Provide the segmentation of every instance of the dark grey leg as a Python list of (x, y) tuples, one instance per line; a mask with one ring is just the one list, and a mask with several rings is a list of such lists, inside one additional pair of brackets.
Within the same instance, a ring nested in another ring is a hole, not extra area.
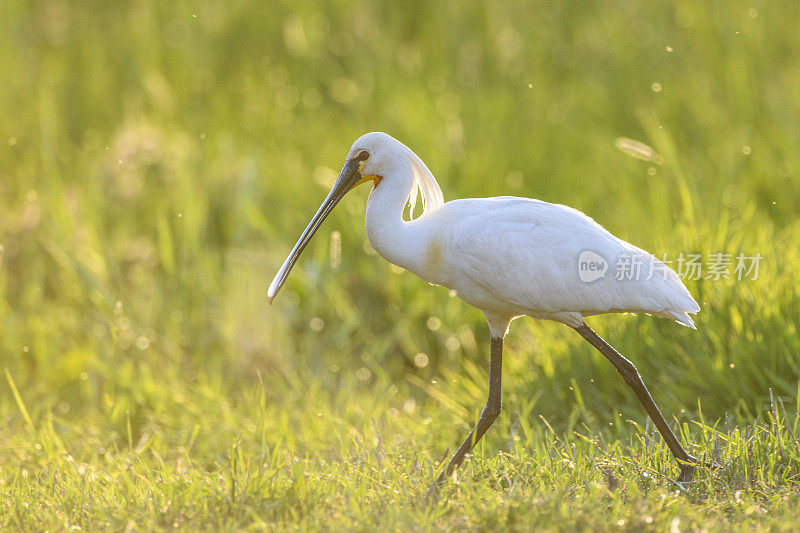
[(678, 481), (683, 482), (691, 481), (697, 462), (697, 460), (687, 453), (669, 427), (647, 389), (634, 364), (618, 352), (596, 333), (585, 324), (574, 329), (597, 349), (614, 365), (625, 381), (633, 390), (664, 439), (673, 455), (678, 461), (681, 471)]
[(502, 338), (491, 337), (491, 351), (489, 385), (489, 393), (487, 402), (475, 426), (437, 479), (437, 484), (442, 484), (462, 462), (465, 456), (481, 438), (501, 412), (501, 385), (502, 363), (502, 350), (503, 342)]

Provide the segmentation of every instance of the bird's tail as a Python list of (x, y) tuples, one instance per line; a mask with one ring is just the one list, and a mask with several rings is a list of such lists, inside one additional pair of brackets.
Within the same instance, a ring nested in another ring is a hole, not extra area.
[(687, 312), (681, 311), (665, 310), (663, 315), (667, 318), (671, 318), (679, 323), (692, 329), (697, 329), (694, 322)]

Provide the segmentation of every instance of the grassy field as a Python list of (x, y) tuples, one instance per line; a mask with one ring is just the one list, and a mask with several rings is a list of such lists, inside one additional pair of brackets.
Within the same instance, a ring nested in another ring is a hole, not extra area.
[[(797, 272), (800, 268), (800, 12), (792, 1), (547, 2), (155, 2), (90, 2), (2, 0), (0, 9), (0, 529), (390, 529), (789, 530), (800, 520), (800, 352)], [(603, 357), (562, 324), (515, 321), (505, 344), (504, 412), (461, 470), (436, 494), (429, 489), (438, 470), (475, 421), (487, 391), (488, 329), (480, 312), (375, 256), (363, 233), (366, 187), (347, 196), (310, 245), (274, 306), (266, 305), (267, 284), (332, 182), (353, 139), (372, 129), (386, 131), (414, 148), (438, 177), (446, 198), (515, 194), (571, 205), (589, 214), (615, 234), (659, 255), (761, 254), (758, 277), (686, 280), (701, 307), (696, 331), (648, 316), (599, 316), (587, 321), (634, 362), (692, 454), (722, 464), (685, 488), (672, 482), (679, 471), (631, 392)], [(616, 148), (619, 136), (642, 141), (660, 154), (642, 161)]]

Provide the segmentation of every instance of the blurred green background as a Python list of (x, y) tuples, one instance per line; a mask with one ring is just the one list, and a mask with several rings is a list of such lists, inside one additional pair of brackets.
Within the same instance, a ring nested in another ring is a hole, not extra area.
[[(407, 144), (428, 164), (448, 199), (509, 194), (535, 197), (581, 209), (618, 236), (657, 254), (762, 254), (758, 279), (686, 281), (702, 308), (696, 332), (650, 316), (601, 316), (588, 321), (638, 367), (669, 419), (703, 416), (730, 422), (762, 412), (769, 394), (794, 398), (800, 374), (796, 272), (800, 266), (800, 43), (800, 12), (791, 1), (490, 2), (87, 2), (3, 0), (0, 11), (0, 365), (7, 371), (0, 381), (0, 467), (42, 459), (33, 444), (48, 439), (89, 463), (138, 443), (166, 454), (179, 448), (212, 465), (237, 440), (262, 431), (262, 441), (300, 453), (329, 449), (377, 424), (390, 444), (416, 443), (438, 457), (458, 442), (479, 412), (487, 389), (488, 329), (480, 312), (374, 255), (363, 233), (366, 187), (350, 194), (322, 227), (272, 307), (266, 301), (267, 285), (329, 187), (354, 139), (368, 131), (385, 131)], [(629, 431), (623, 419), (645, 420), (640, 406), (611, 366), (567, 327), (526, 319), (515, 322), (507, 339), (503, 414), (485, 445), (502, 449), (512, 429), (540, 425), (540, 414), (558, 429), (580, 423), (612, 433)], [(618, 136), (640, 140), (662, 155), (658, 163), (633, 158), (614, 147)]]

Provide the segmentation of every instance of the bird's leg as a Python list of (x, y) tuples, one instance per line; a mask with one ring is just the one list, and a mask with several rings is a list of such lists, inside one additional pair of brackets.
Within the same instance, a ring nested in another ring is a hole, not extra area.
[(489, 392), (487, 401), (475, 426), (437, 479), (437, 484), (442, 484), (462, 462), (466, 455), (481, 438), (501, 412), (501, 384), (503, 339), (498, 337), (491, 337), (490, 373), (489, 378)]
[(633, 390), (664, 439), (673, 455), (678, 460), (681, 471), (678, 482), (690, 482), (696, 466), (697, 460), (687, 453), (671, 430), (651, 396), (634, 364), (619, 353), (602, 338), (584, 323), (580, 326), (574, 328), (579, 334), (597, 349), (614, 365), (625, 381)]

